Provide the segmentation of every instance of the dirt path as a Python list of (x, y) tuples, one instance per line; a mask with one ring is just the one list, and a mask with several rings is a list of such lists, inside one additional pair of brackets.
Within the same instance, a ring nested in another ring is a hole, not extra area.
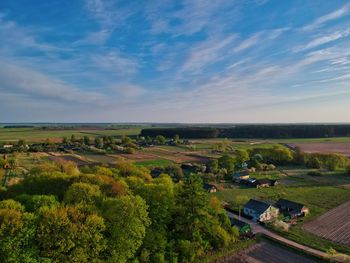
[[(326, 253), (319, 250), (308, 247), (285, 238), (265, 228), (258, 223), (248, 219), (241, 217), (240, 216), (240, 220), (249, 224), (250, 224), (253, 232), (262, 234), (270, 238), (286, 245), (303, 251), (307, 253), (308, 254), (315, 256), (319, 258), (325, 258), (328, 256)], [(228, 216), (231, 218), (238, 218), (237, 216), (232, 213), (228, 211), (226, 211)]]

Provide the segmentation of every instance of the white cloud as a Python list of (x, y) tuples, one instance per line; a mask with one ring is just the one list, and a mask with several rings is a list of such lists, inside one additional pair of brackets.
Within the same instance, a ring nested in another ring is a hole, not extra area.
[(232, 35), (221, 39), (223, 38), (219, 38), (209, 39), (201, 43), (190, 50), (189, 56), (181, 68), (180, 72), (195, 72), (202, 69), (208, 65), (213, 64), (217, 62), (224, 57), (221, 57), (228, 54), (229, 48), (232, 44), (236, 38), (236, 35)]
[(343, 31), (339, 31), (326, 35), (321, 36), (313, 39), (308, 43), (301, 46), (297, 47), (293, 49), (294, 52), (298, 52), (306, 50), (313, 48), (332, 42), (346, 37), (350, 35), (350, 30), (345, 30)]
[(246, 39), (241, 42), (238, 46), (233, 49), (234, 52), (240, 52), (247, 49), (257, 45), (264, 45), (269, 41), (273, 40), (277, 38), (282, 34), (290, 29), (291, 28), (287, 27), (285, 28), (281, 28), (270, 30), (266, 30), (254, 33), (253, 35)]
[(350, 10), (350, 4), (346, 4), (344, 5), (338, 9), (325, 15), (318, 18), (311, 23), (303, 27), (302, 30), (307, 31), (315, 29), (320, 27), (324, 24), (330, 21), (332, 21), (342, 17), (348, 14)]
[(105, 100), (105, 96), (99, 93), (90, 91), (86, 91), (70, 85), (59, 80), (33, 70), (9, 63), (0, 63), (0, 71), (1, 89), (7, 92), (11, 92), (19, 94), (24, 94), (36, 98), (40, 101), (43, 98), (65, 102), (76, 103), (92, 103), (96, 105), (102, 105)]
[(132, 59), (121, 55), (119, 52), (115, 51), (111, 51), (109, 52), (100, 54), (96, 54), (91, 56), (91, 60), (93, 61), (94, 65), (100, 68), (113, 73), (117, 75), (130, 74), (134, 73), (138, 70), (139, 66), (139, 65), (136, 59)]

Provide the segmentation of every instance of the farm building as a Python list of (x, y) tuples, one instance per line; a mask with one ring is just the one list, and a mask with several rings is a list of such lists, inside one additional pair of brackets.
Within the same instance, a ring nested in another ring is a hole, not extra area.
[(272, 206), (272, 205), (265, 202), (253, 199), (250, 199), (246, 205), (244, 206), (243, 211), (245, 215), (251, 216), (254, 221), (258, 221), (263, 222), (270, 221), (276, 218), (278, 214), (278, 209)]
[(238, 181), (242, 184), (244, 184), (250, 187), (258, 188), (262, 188), (267, 187), (274, 186), (278, 183), (277, 182), (276, 180), (264, 179), (249, 178), (247, 179), (242, 179)]
[(305, 205), (295, 202), (284, 199), (279, 199), (276, 204), (276, 205), (280, 210), (282, 212), (286, 213), (292, 217), (298, 217), (307, 215), (309, 212), (309, 210)]
[(217, 192), (217, 187), (215, 185), (211, 184), (205, 183), (203, 186), (206, 191), (210, 193), (214, 193)]
[(264, 179), (260, 179), (253, 182), (253, 186), (257, 188), (261, 188), (266, 187), (274, 186), (278, 183), (277, 182), (276, 180)]

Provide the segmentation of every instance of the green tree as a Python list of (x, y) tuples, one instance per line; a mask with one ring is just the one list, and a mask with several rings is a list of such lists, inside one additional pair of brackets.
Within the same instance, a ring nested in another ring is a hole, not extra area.
[(138, 196), (122, 196), (115, 198), (109, 198), (104, 201), (103, 206), (103, 215), (106, 221), (108, 240), (108, 247), (106, 251), (106, 255), (110, 262), (125, 262), (135, 256), (136, 251), (140, 248), (146, 233), (146, 228), (149, 226), (150, 222), (147, 211), (147, 206), (144, 200)]
[(83, 139), (84, 144), (86, 145), (90, 145), (90, 137), (88, 136), (84, 136)]
[(0, 201), (0, 262), (38, 262), (38, 249), (35, 245), (35, 218), (32, 214), (24, 212), (24, 208), (18, 203), (12, 200)]
[(99, 201), (101, 197), (101, 193), (100, 189), (98, 185), (89, 184), (87, 183), (79, 182), (77, 183), (73, 183), (68, 189), (64, 196), (64, 202), (70, 204), (85, 204), (92, 205)]
[(206, 165), (207, 169), (207, 172), (212, 173), (217, 173), (219, 168), (219, 164), (217, 159), (212, 159), (208, 161)]
[(40, 215), (36, 239), (40, 248), (40, 253), (42, 257), (48, 258), (53, 262), (97, 262), (101, 258), (101, 254), (106, 248), (107, 241), (104, 237), (105, 225), (103, 218), (95, 214), (91, 214), (81, 211), (75, 207), (72, 206), (68, 207), (57, 207), (46, 210)]
[(242, 165), (247, 162), (250, 158), (249, 159), (249, 154), (247, 150), (243, 149), (237, 149), (235, 152), (235, 166), (241, 168), (242, 168)]
[(159, 145), (164, 145), (166, 143), (166, 139), (165, 137), (161, 135), (157, 135), (155, 139), (155, 143)]
[(234, 165), (235, 161), (234, 158), (228, 155), (221, 156), (218, 160), (219, 167), (222, 168), (226, 169), (228, 173), (232, 173), (234, 170)]

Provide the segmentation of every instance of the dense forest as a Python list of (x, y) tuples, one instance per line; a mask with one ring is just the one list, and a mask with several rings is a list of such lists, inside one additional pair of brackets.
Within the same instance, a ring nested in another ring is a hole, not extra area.
[(74, 163), (67, 162), (60, 165), (48, 163), (35, 166), (21, 183), (0, 189), (0, 262), (188, 262), (199, 261), (209, 253), (232, 245), (238, 241), (238, 230), (232, 227), (229, 220), (218, 199), (212, 197), (203, 190), (203, 183), (197, 175), (190, 175), (177, 184), (165, 173), (153, 180), (146, 168), (139, 167), (127, 162), (119, 162), (115, 168), (97, 167), (91, 168), (85, 167), (78, 170)]
[(192, 127), (170, 128), (165, 128), (143, 129), (141, 132), (141, 136), (148, 136), (153, 137), (160, 135), (171, 138), (178, 134), (182, 138), (225, 138), (264, 138), (262, 139), (273, 138), (279, 139), (288, 138), (318, 138), (337, 137), (350, 136), (350, 125), (346, 124), (312, 125), (303, 125), (238, 125), (228, 128), (204, 127)]

